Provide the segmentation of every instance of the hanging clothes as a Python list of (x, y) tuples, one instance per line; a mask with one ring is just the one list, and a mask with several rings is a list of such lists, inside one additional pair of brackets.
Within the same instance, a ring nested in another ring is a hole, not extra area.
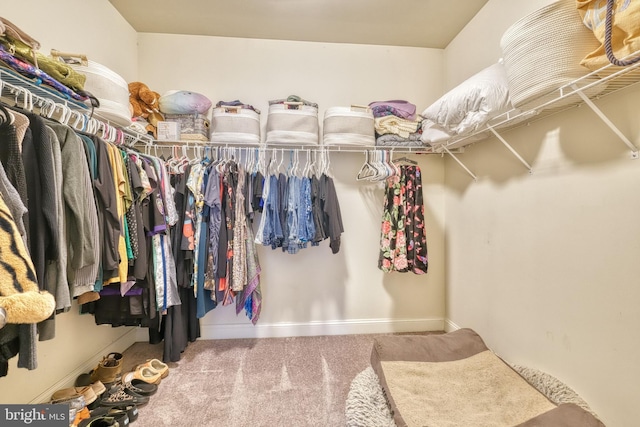
[(422, 197), (421, 171), (417, 165), (401, 165), (398, 173), (387, 178), (381, 229), (381, 245), (378, 266), (383, 272), (412, 272), (416, 274), (425, 274), (428, 268), (427, 247), (426, 236), (424, 226), (424, 207)]
[(330, 240), (329, 246), (333, 254), (339, 253), (341, 236), (344, 231), (339, 204), (333, 180), (330, 176), (325, 173), (299, 176), (295, 173), (295, 166), (291, 166), (288, 174), (272, 171), (265, 177), (262, 196), (264, 203), (263, 212), (255, 238), (257, 244), (279, 248), (291, 254), (295, 254), (309, 246), (318, 246), (325, 238)]

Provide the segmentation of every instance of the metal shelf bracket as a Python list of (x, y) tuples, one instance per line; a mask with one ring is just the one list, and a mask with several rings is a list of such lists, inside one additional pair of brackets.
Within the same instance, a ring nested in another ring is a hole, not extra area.
[(638, 147), (635, 146), (618, 128), (582, 91), (576, 84), (570, 85), (576, 92), (587, 106), (591, 108), (602, 121), (618, 136), (631, 151), (631, 159), (639, 159)]
[(446, 146), (443, 145), (442, 147), (446, 153), (450, 155), (476, 182), (477, 180), (477, 176), (472, 173)]
[(517, 152), (513, 148), (493, 127), (488, 125), (487, 127), (499, 141), (503, 143), (503, 144), (528, 170), (531, 175), (532, 172), (532, 168), (527, 161), (525, 161), (521, 155)]

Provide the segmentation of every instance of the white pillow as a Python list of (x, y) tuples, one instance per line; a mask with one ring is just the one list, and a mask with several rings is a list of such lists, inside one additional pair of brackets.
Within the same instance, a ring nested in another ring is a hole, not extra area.
[(509, 96), (507, 75), (503, 63), (499, 62), (474, 75), (457, 86), (444, 95), (433, 104), (425, 109), (421, 116), (434, 122), (452, 135), (463, 135), (477, 129), (492, 118), (511, 109), (511, 104)]
[(430, 145), (446, 141), (452, 138), (453, 136), (436, 123), (429, 119), (425, 119), (422, 123), (422, 132), (421, 139), (425, 144)]

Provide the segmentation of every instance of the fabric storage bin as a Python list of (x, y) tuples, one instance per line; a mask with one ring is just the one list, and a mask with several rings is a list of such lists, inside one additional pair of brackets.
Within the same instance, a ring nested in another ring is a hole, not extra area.
[(350, 107), (332, 107), (326, 110), (323, 122), (323, 145), (354, 145), (375, 146), (375, 135), (374, 118), (372, 110), (366, 106), (361, 106), (353, 105)]
[[(585, 76), (590, 71), (580, 65), (581, 60), (589, 53), (597, 49), (599, 42), (583, 24), (577, 11), (574, 0), (561, 0), (548, 5), (516, 21), (503, 35), (500, 43), (509, 84), (510, 97), (514, 107), (520, 108), (534, 101), (533, 106), (540, 105), (552, 97), (542, 97), (546, 94)], [(593, 96), (604, 89), (604, 85), (598, 85), (585, 93), (589, 96)], [(599, 79), (595, 76), (581, 80), (580, 85), (586, 85)], [(559, 106), (556, 102), (555, 107)]]
[(205, 142), (209, 141), (210, 122), (208, 118), (201, 114), (198, 113), (194, 114), (165, 114), (165, 121), (172, 122), (178, 122), (180, 125), (180, 140), (191, 141), (200, 141)]
[(224, 143), (233, 143), (253, 145), (257, 145), (261, 143), (260, 132), (260, 115), (257, 111), (239, 106), (222, 106), (214, 108), (212, 112), (211, 129), (211, 142)]
[(123, 127), (129, 127), (132, 123), (131, 118), (132, 114), (129, 103), (129, 94), (128, 85), (125, 79), (115, 72), (102, 64), (89, 60), (85, 55), (64, 53), (52, 50), (51, 56), (69, 65), (78, 72), (86, 76), (86, 80), (83, 89), (90, 93), (98, 99), (100, 103), (100, 107), (94, 110), (98, 116)]
[(319, 133), (318, 108), (301, 102), (284, 102), (271, 104), (269, 107), (266, 130), (266, 144), (311, 145), (319, 145)]

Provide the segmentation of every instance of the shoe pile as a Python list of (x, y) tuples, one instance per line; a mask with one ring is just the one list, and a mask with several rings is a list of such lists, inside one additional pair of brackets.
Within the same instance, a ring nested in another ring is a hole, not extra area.
[(156, 392), (161, 380), (169, 374), (169, 369), (167, 365), (157, 359), (151, 359), (140, 365), (130, 372), (122, 373), (123, 356), (119, 353), (109, 353), (90, 373), (81, 375), (77, 378), (75, 386), (59, 390), (52, 395), (50, 403), (61, 404), (69, 404), (70, 427), (124, 427), (136, 420), (138, 416), (138, 407), (148, 403), (152, 395)]

